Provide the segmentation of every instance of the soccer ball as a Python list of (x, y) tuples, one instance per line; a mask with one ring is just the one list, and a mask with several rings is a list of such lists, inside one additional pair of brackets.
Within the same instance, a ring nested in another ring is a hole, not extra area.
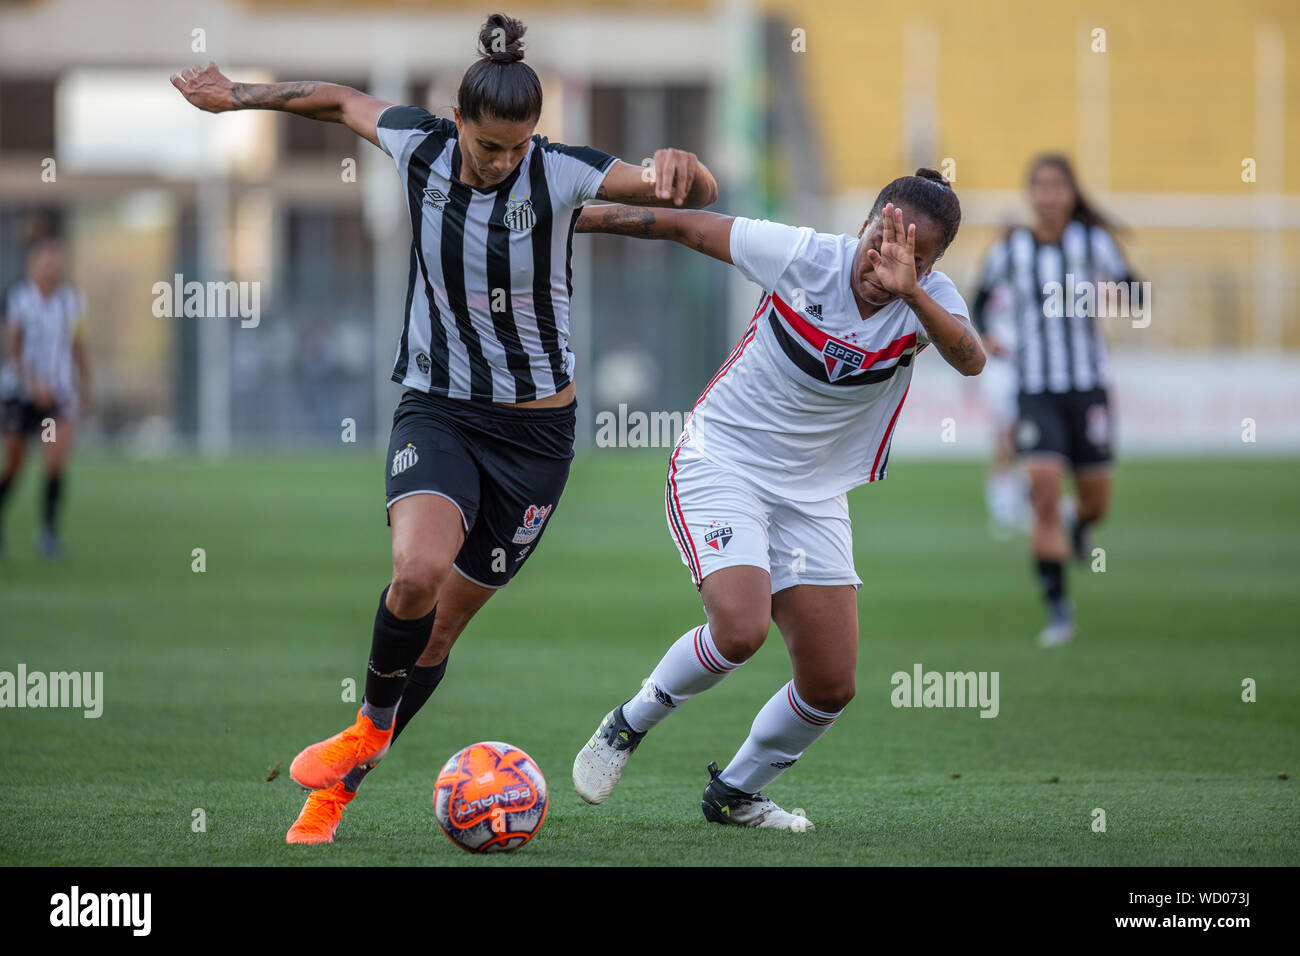
[(434, 812), (443, 832), (457, 845), (468, 852), (479, 853), (514, 850), (526, 844), (539, 830), (545, 818), (548, 806), (546, 782), (538, 766), (523, 750), (503, 742), (487, 741), (468, 746), (451, 757), (439, 773), (434, 790)]

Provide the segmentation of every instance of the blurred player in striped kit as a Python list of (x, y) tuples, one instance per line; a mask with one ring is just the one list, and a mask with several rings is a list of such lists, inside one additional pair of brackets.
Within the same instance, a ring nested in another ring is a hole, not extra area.
[[(1047, 614), (1047, 623), (1038, 637), (1042, 647), (1069, 643), (1077, 633), (1074, 609), (1067, 595), (1065, 565), (1071, 554), (1081, 565), (1091, 558), (1090, 528), (1105, 516), (1111, 498), (1113, 425), (1107, 348), (1099, 313), (1102, 283), (1120, 283), (1125, 290), (1138, 287), (1112, 234), (1114, 226), (1080, 190), (1071, 162), (1060, 154), (1044, 154), (1031, 161), (1027, 187), (1034, 216), (1032, 226), (1012, 228), (987, 254), (975, 312), (982, 322), (1000, 297), (1010, 312), (1001, 324), (987, 323), (985, 331), (990, 350), (1012, 356), (1018, 393), (1015, 444), (1028, 474), (1032, 515), (1030, 547)], [(1074, 501), (1062, 504), (1061, 494), (1067, 472), (1074, 478)], [(1092, 299), (1074, 299), (1062, 308), (1062, 296), (1084, 295), (1091, 289)], [(1000, 335), (1000, 328), (1010, 329), (1009, 342)]]
[(978, 290), (971, 302), (971, 320), (984, 339), (988, 360), (978, 380), (980, 393), (993, 427), (993, 446), (985, 488), (990, 533), (996, 540), (1005, 540), (1028, 530), (1029, 515), (1027, 481), (1017, 459), (1015, 438), (1018, 415), (1019, 386), (1015, 350), (1016, 334), (1012, 290), (1001, 280), (1004, 264), (999, 253), (1006, 249), (999, 241), (984, 262)]
[[(11, 285), (0, 304), (6, 360), (0, 372), (0, 396), (3, 400), (4, 463), (0, 481), (0, 517), (24, 461), (29, 439), (40, 436), (45, 474), (41, 531), (38, 542), (41, 555), (53, 559), (63, 553), (56, 527), (64, 489), (64, 477), (79, 414), (89, 406), (89, 364), (83, 337), (85, 298), (66, 281), (63, 243), (55, 233), (37, 235), (28, 245), (25, 278)], [(0, 551), (5, 544), (0, 530)]]

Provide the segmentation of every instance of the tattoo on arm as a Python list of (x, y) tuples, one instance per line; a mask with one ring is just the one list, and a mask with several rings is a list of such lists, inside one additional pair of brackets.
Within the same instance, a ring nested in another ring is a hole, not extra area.
[(232, 95), (235, 101), (246, 108), (271, 109), (284, 109), (290, 101), (309, 97), (314, 94), (320, 85), (317, 81), (292, 82), (263, 84), (236, 83), (232, 84)]
[(642, 207), (616, 205), (605, 207), (590, 207), (584, 211), (579, 220), (578, 232), (597, 232), (644, 238), (654, 238), (658, 236), (655, 228), (658, 221), (654, 210)]
[(947, 354), (955, 365), (965, 365), (971, 362), (978, 353), (978, 348), (974, 340), (969, 332), (965, 332), (957, 343), (947, 346)]

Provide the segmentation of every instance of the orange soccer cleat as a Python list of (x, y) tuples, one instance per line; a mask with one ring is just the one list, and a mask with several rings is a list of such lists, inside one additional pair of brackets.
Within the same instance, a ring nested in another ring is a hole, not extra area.
[(360, 764), (375, 763), (385, 755), (392, 740), (393, 729), (379, 730), (370, 719), (359, 711), (356, 722), (340, 733), (306, 748), (297, 755), (291, 765), (290, 774), (302, 787), (315, 790), (328, 788), (339, 782), (347, 773)]
[(341, 781), (326, 789), (314, 790), (309, 795), (297, 819), (286, 834), (286, 842), (290, 844), (315, 844), (332, 842), (340, 822), (343, 810), (354, 797), (356, 792), (346, 792)]

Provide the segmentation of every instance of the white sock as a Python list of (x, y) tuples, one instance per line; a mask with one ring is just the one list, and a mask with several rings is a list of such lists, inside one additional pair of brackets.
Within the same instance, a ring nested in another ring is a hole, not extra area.
[(1023, 502), (1025, 491), (1020, 473), (1015, 468), (1005, 468), (997, 471), (990, 476), (987, 487), (987, 498), (991, 517), (998, 524), (1012, 526), (1017, 523), (1024, 506)]
[(717, 650), (707, 623), (686, 633), (673, 644), (658, 664), (637, 695), (623, 705), (623, 717), (633, 729), (639, 732), (650, 730), (687, 699), (714, 686), (740, 665), (729, 661)]
[(756, 793), (776, 779), (814, 742), (822, 736), (842, 711), (830, 713), (813, 708), (799, 697), (792, 680), (773, 696), (756, 715), (748, 737), (721, 775), (723, 782), (746, 793)]

